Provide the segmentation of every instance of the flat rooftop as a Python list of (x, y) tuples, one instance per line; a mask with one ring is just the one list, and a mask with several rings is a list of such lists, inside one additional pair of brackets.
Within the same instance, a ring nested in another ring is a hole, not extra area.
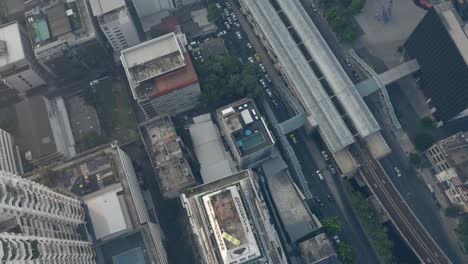
[(298, 188), (295, 186), (287, 172), (287, 166), (282, 158), (276, 157), (278, 158), (270, 159), (262, 163), (262, 168), (267, 180), (268, 186), (276, 208), (279, 214), (284, 227), (291, 241), (294, 242), (310, 234), (321, 227), (321, 223), (319, 221), (308, 209), (298, 193)]
[(304, 262), (310, 264), (338, 264), (340, 263), (335, 252), (331, 243), (327, 238), (325, 234), (321, 234), (316, 236), (299, 244), (299, 247), (301, 251), (302, 257)]
[(204, 262), (214, 264), (221, 263), (225, 264), (234, 263), (247, 263), (256, 260), (262, 256), (261, 244), (260, 237), (256, 236), (255, 231), (251, 229), (257, 226), (251, 224), (258, 213), (253, 201), (251, 200), (255, 191), (253, 184), (251, 180), (252, 175), (250, 171), (242, 171), (235, 174), (217, 181), (195, 187), (186, 191), (182, 196), (184, 206), (190, 213), (190, 217), (193, 218), (192, 228), (196, 235), (198, 245), (206, 249), (200, 252)]
[[(5, 66), (25, 58), (22, 41), (21, 42), (21, 37), (19, 29), (19, 24), (16, 22), (0, 25), (0, 48), (4, 42), (6, 49), (6, 53), (2, 55), (0, 51), (0, 69)], [(29, 42), (24, 44), (29, 45)]]
[(460, 132), (444, 140), (439, 141), (439, 146), (442, 148), (449, 163), (451, 165), (456, 169), (457, 173), (464, 182), (468, 181), (468, 132)]
[(189, 125), (189, 129), (195, 154), (200, 164), (200, 172), (204, 183), (208, 183), (231, 175), (236, 171), (233, 160), (229, 152), (225, 148), (219, 131), (215, 124), (212, 121), (210, 113), (195, 117), (193, 117), (193, 124)]
[(240, 157), (246, 156), (257, 151), (274, 144), (274, 141), (270, 133), (253, 100), (245, 98), (231, 104), (218, 109), (216, 113), (221, 121), (225, 136), (229, 140), (233, 142)]
[(164, 74), (175, 70), (184, 67), (186, 64), (184, 53), (185, 49), (179, 43), (175, 33), (170, 33), (154, 39), (144, 42), (121, 51), (120, 59), (121, 59), (123, 65), (135, 99), (151, 92), (152, 91), (145, 91), (148, 89), (153, 90), (153, 85), (149, 86), (143, 85), (143, 87), (139, 89), (139, 84), (144, 81), (156, 78)]
[(170, 118), (168, 115), (162, 115), (143, 122), (140, 126), (140, 134), (144, 143), (157, 177), (163, 196), (167, 198), (177, 198), (183, 190), (194, 185), (196, 183), (189, 164), (184, 152), (183, 142), (177, 134)]
[(435, 5), (434, 8), (436, 10), (445, 26), (454, 43), (459, 51), (465, 62), (468, 66), (468, 39), (467, 32), (464, 31), (463, 26), (464, 28), (464, 23), (458, 14), (458, 13), (451, 3), (447, 2), (442, 2), (442, 3)]
[(99, 16), (103, 14), (107, 13), (113, 10), (126, 6), (125, 1), (126, 0), (89, 0), (92, 12), (94, 16)]
[(65, 42), (69, 47), (95, 37), (95, 33), (90, 14), (85, 0), (66, 1), (62, 0), (54, 1), (47, 0), (40, 2), (31, 9), (25, 12), (27, 30), (30, 36), (35, 53), (38, 58), (50, 55), (54, 51), (62, 48)]

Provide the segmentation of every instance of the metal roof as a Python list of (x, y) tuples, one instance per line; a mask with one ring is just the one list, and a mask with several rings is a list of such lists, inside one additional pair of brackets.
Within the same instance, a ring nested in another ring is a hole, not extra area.
[(106, 13), (118, 8), (125, 6), (126, 6), (124, 0), (90, 0), (91, 9), (94, 16), (99, 16)]
[(278, 3), (285, 15), (286, 15), (313, 59), (320, 69), (338, 99), (350, 118), (361, 137), (365, 137), (378, 131), (380, 127), (374, 117), (361, 97), (350, 79), (333, 53), (317, 28), (303, 7), (299, 0), (290, 0), (286, 1), (278, 1)]
[(343, 120), (309, 65), (306, 59), (301, 52), (279, 16), (271, 4), (269, 0), (265, 0), (253, 1), (243, 0), (244, 5), (248, 8), (260, 28), (263, 32), (269, 44), (270, 44), (282, 66), (283, 72), (294, 88), (307, 111), (317, 122), (323, 138), (332, 152), (335, 152), (353, 143), (354, 139)]

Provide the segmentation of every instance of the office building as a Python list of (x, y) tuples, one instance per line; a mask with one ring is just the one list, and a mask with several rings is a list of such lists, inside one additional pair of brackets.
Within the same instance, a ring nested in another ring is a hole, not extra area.
[(188, 152), (179, 136), (178, 136), (170, 118), (168, 115), (162, 115), (143, 122), (140, 126), (140, 134), (148, 155), (152, 163), (153, 168), (158, 180), (159, 186), (163, 197), (168, 198), (174, 198), (179, 197), (182, 191), (196, 184), (188, 159), (187, 160)]
[(94, 263), (94, 252), (86, 229), (85, 214), (81, 201), (75, 197), (56, 192), (38, 183), (23, 178), (8, 172), (0, 171), (0, 242), (1, 246), (0, 259), (4, 263)]
[(434, 117), (440, 125), (468, 115), (468, 39), (467, 35), (468, 31), (466, 22), (461, 19), (456, 9), (452, 6), (451, 2), (443, 2), (430, 9), (407, 40), (403, 46), (403, 54), (408, 59), (416, 59), (421, 67), (419, 75), (419, 86), (426, 98), (426, 101)]
[(466, 212), (468, 212), (468, 190), (467, 186), (468, 182), (468, 132), (460, 132), (445, 139), (439, 141), (429, 148), (425, 153), (431, 163), (436, 174), (436, 178), (439, 184), (439, 186), (444, 192), (452, 204), (457, 205)]
[(334, 250), (333, 246), (325, 234), (322, 233), (298, 244), (301, 252), (303, 263), (310, 264), (339, 264), (340, 262)]
[(189, 130), (194, 151), (200, 166), (200, 173), (205, 184), (233, 174), (237, 169), (230, 153), (225, 147), (219, 129), (213, 122), (209, 113), (207, 113), (193, 118), (193, 123), (189, 125)]
[(24, 155), (24, 162), (34, 167), (43, 166), (62, 159), (70, 158), (76, 155), (75, 142), (73, 137), (66, 107), (63, 98), (59, 97), (50, 99), (40, 96), (34, 96), (27, 98), (15, 105), (16, 117), (16, 130), (14, 135), (17, 141), (21, 151)]
[(276, 231), (272, 224), (267, 208), (253, 174), (251, 170), (245, 170), (213, 182), (195, 187), (184, 192), (181, 196), (182, 203), (187, 213), (193, 233), (196, 246), (201, 263), (211, 264), (248, 263), (267, 263), (274, 264), (287, 263), (286, 257)]
[(11, 134), (4, 130), (0, 128), (0, 171), (3, 171), (18, 175), (23, 174), (23, 169), (19, 149), (15, 143), (14, 139)]
[(130, 48), (123, 50), (120, 57), (134, 98), (139, 104), (146, 116), (150, 118), (159, 115), (167, 114), (174, 115), (195, 108), (198, 104), (201, 93), (198, 77), (195, 70), (189, 54), (186, 49), (187, 41), (184, 35), (178, 35), (171, 33), (139, 44)]
[(246, 169), (258, 165), (259, 162), (271, 156), (274, 146), (275, 141), (264, 120), (260, 114), (253, 100), (248, 98), (244, 98), (231, 104), (218, 109), (216, 112), (216, 118), (222, 134), (232, 154), (240, 169)]
[(124, 0), (90, 0), (91, 7), (93, 15), (97, 18), (99, 24), (102, 31), (115, 52), (117, 52), (140, 43), (140, 39), (138, 34), (137, 29), (126, 4)]
[(62, 81), (81, 80), (86, 74), (108, 71), (111, 59), (101, 40), (97, 34), (93, 24), (91, 12), (88, 7), (87, 0), (45, 0), (39, 1), (32, 7), (25, 12), (26, 22), (35, 55), (39, 63), (53, 76), (57, 79)]
[(96, 148), (66, 161), (49, 166), (46, 170), (40, 171), (24, 176), (35, 180), (48, 182), (53, 187), (62, 189), (81, 197), (85, 205), (90, 228), (90, 235), (95, 246), (98, 263), (138, 263), (138, 258), (145, 259), (147, 263), (166, 264), (167, 260), (166, 252), (163, 245), (163, 237), (152, 201), (145, 199), (129, 156), (117, 146), (113, 144), (107, 144)]
[(0, 79), (3, 79), (8, 86), (22, 93), (23, 93), (29, 90), (46, 84), (46, 74), (44, 69), (40, 67), (35, 58), (33, 53), (28, 35), (22, 26), (17, 22), (12, 22), (0, 26)]

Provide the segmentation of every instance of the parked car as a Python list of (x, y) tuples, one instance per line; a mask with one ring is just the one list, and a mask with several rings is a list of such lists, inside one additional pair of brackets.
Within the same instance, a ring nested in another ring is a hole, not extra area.
[(324, 149), (323, 151), (322, 149), (321, 154), (325, 161), (328, 161), (329, 159), (329, 157), (326, 151)]
[(332, 237), (334, 238), (332, 239), (337, 243), (335, 244), (339, 244), (341, 242), (338, 236), (336, 235)]
[(263, 63), (260, 63), (259, 66), (262, 71), (262, 72), (266, 72), (266, 70)]
[(394, 169), (396, 173), (397, 177), (401, 177), (402, 176), (400, 171), (398, 167), (394, 167)]
[(270, 88), (266, 89), (266, 91), (269, 97), (273, 97), (273, 95), (270, 89), (268, 89)]
[(313, 3), (310, 5), (312, 6), (312, 10), (315, 12), (319, 11), (318, 10), (315, 4)]
[(352, 67), (352, 66), (351, 62), (349, 58), (346, 58), (345, 60), (346, 64), (348, 67)]
[(267, 87), (266, 83), (264, 79), (260, 79), (259, 82), (261, 83), (262, 87), (266, 88)]
[(318, 198), (315, 199), (315, 200), (317, 204), (321, 207), (325, 206), (324, 205), (322, 201)]
[(248, 57), (248, 61), (251, 63), (254, 63), (254, 59), (252, 57)]
[(323, 176), (320, 170), (317, 170), (316, 173), (320, 180), (324, 180)]
[(328, 166), (330, 170), (330, 171), (332, 174), (336, 174), (336, 170), (332, 164), (329, 164)]
[(250, 44), (252, 43), (247, 42), (249, 43), (246, 44), (249, 49), (252, 49), (254, 47)]
[(238, 30), (236, 33), (238, 39), (242, 39), (242, 35)]

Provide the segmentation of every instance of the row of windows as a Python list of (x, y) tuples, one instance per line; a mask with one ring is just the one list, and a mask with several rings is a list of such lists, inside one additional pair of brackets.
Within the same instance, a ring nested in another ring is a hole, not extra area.
[(31, 89), (33, 87), (27, 80), (22, 77), (22, 75), (18, 75), (19, 78), (23, 81), (29, 86), (30, 86)]

